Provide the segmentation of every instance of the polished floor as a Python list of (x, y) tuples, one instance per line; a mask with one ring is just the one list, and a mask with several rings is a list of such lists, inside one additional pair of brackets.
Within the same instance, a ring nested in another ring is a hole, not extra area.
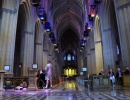
[(12, 90), (0, 91), (0, 100), (130, 100), (130, 89), (128, 86), (127, 88), (117, 87), (116, 86), (109, 88), (105, 89), (101, 89), (91, 90), (89, 88), (85, 88), (85, 87), (78, 84), (74, 81), (67, 81), (54, 87), (52, 88), (54, 89), (43, 89), (35, 91), (31, 91), (27, 90), (26, 91), (22, 90)]

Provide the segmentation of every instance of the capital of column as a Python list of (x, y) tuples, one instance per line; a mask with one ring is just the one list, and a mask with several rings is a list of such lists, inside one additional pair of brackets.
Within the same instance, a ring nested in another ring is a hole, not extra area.
[(42, 45), (42, 43), (34, 43), (37, 45)]
[(23, 32), (26, 34), (34, 35), (33, 34), (33, 32), (25, 31)]
[(92, 51), (96, 49), (94, 48), (89, 49)]
[(100, 41), (96, 41), (95, 44), (102, 43), (101, 39)]
[(86, 54), (89, 55), (91, 54)]
[(113, 28), (107, 28), (109, 29), (104, 29), (103, 32), (107, 32), (115, 29)]
[(1, 13), (4, 12), (12, 14), (16, 14), (17, 10), (18, 9), (10, 10), (12, 9), (2, 8), (0, 10)]
[(130, 6), (130, 2), (125, 4), (124, 4), (118, 7), (117, 6), (117, 10), (125, 8), (129, 6)]
[(49, 50), (44, 50), (42, 51), (47, 52)]

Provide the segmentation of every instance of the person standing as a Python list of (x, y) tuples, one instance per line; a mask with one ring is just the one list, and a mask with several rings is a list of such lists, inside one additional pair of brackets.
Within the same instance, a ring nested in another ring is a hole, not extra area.
[(118, 83), (122, 83), (120, 84), (123, 85), (122, 82), (123, 81), (122, 78), (123, 74), (120, 70), (120, 68), (118, 68), (116, 74), (116, 78)]
[(48, 88), (49, 82), (50, 80), (50, 86), (52, 89), (52, 65), (50, 61), (48, 61), (48, 63), (45, 68), (46, 74), (45, 78), (46, 82), (46, 87), (44, 88)]
[(115, 82), (115, 78), (114, 73), (112, 69), (110, 69), (109, 73), (108, 73), (110, 77), (111, 82), (111, 86), (112, 84), (114, 87)]

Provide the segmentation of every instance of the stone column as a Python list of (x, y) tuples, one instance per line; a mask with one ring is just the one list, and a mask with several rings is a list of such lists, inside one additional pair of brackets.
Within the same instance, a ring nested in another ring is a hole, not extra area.
[(58, 77), (61, 77), (62, 75), (62, 69), (61, 62), (62, 64), (61, 60), (61, 57), (59, 53), (57, 55), (57, 67)]
[(53, 47), (52, 54), (52, 60), (53, 72), (53, 77), (57, 77), (58, 76), (57, 73), (57, 69), (56, 66), (57, 68), (56, 64), (57, 66), (56, 61), (56, 57), (55, 52)]
[[(37, 50), (33, 53), (36, 53), (36, 62), (38, 65), (38, 69), (43, 69), (43, 33), (42, 35), (43, 31), (42, 25), (40, 19), (38, 19), (35, 26), (35, 35), (34, 39), (36, 39), (33, 41), (37, 42), (33, 45), (35, 45), (34, 50)], [(36, 48), (35, 49), (35, 47), (36, 47)], [(34, 56), (35, 58), (35, 55)]]
[[(83, 52), (83, 59), (84, 63), (83, 61), (83, 67), (88, 68), (87, 55), (87, 47), (86, 44)], [(83, 72), (86, 73), (84, 75), (86, 76), (88, 71), (87, 69), (87, 72)]]
[(15, 5), (13, 4), (17, 5), (15, 7), (7, 4), (7, 2), (9, 1), (5, 0), (2, 5), (3, 7), (1, 9), (1, 20), (0, 35), (0, 70), (3, 70), (3, 66), (6, 65), (10, 65), (10, 73), (13, 73), (13, 67), (14, 53), (15, 39), (16, 29), (17, 19), (18, 9), (17, 11), (18, 7), (18, 2), (16, 1), (12, 2), (12, 5)]
[(27, 31), (24, 31), (25, 37), (26, 38), (21, 41), (25, 43), (24, 44), (23, 48), (20, 49), (23, 49), (23, 72), (22, 72), (24, 76), (28, 75), (28, 68), (32, 67), (33, 61), (33, 55), (34, 51), (33, 53), (34, 47), (34, 42), (31, 41), (34, 41), (34, 33), (30, 31), (31, 32)]
[(82, 61), (83, 63), (82, 58), (82, 52), (80, 52), (80, 48), (79, 50), (80, 46), (77, 50), (77, 75), (79, 75), (82, 70)]
[(54, 70), (56, 70), (55, 67), (55, 59), (53, 57), (51, 62), (53, 67), (53, 71), (52, 74), (53, 72), (53, 77), (57, 76), (55, 74), (56, 71)]
[(122, 69), (126, 69), (124, 68), (129, 66), (127, 65), (130, 65), (130, 19), (129, 21), (130, 17), (129, 15), (130, 11), (130, 1), (128, 0), (114, 0), (116, 15), (117, 19), (118, 27), (120, 42), (121, 49), (122, 61)]
[[(115, 72), (116, 70), (116, 61), (118, 60), (116, 50), (116, 41), (118, 37), (119, 36), (115, 37), (116, 35), (117, 34), (118, 34), (117, 28), (116, 24), (117, 26), (116, 20), (116, 16), (114, 11), (114, 7), (113, 0), (104, 0), (102, 3), (101, 9), (102, 11), (101, 16), (101, 20), (102, 36), (103, 49), (104, 57), (104, 69), (107, 73), (109, 71), (109, 67), (108, 67), (109, 65), (111, 69), (112, 68)], [(102, 9), (103, 8), (105, 9)]]
[(52, 53), (53, 45), (51, 41), (50, 40), (48, 44), (49, 44), (48, 57), (48, 61), (49, 59), (52, 63)]
[(48, 52), (49, 51), (45, 50), (43, 52), (43, 68), (44, 70), (47, 64), (48, 56)]
[(94, 28), (94, 36), (95, 50), (95, 55), (96, 69), (96, 74), (99, 74), (100, 71), (104, 69), (104, 65), (103, 62), (104, 64), (103, 60), (103, 56), (102, 43), (101, 30), (99, 18), (98, 16), (95, 17)]
[(92, 71), (91, 60), (90, 47), (90, 40), (87, 40), (86, 49), (87, 47), (87, 69), (89, 70), (87, 70), (89, 74), (92, 74)]
[(43, 69), (43, 47), (42, 43), (36, 43), (36, 62), (38, 65), (38, 69)]
[(48, 62), (48, 57), (49, 49), (48, 42), (49, 38), (47, 32), (44, 32), (43, 37), (43, 68), (44, 70)]
[(96, 74), (95, 60), (95, 48), (94, 39), (94, 35), (93, 30), (92, 30), (89, 35), (90, 47), (90, 55), (91, 53), (90, 58), (91, 59), (90, 62), (91, 62), (92, 74)]

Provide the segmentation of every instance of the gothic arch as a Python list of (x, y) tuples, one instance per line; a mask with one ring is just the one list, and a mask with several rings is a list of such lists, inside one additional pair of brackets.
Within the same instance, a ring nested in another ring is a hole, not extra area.
[[(28, 68), (32, 67), (33, 61), (33, 54), (34, 46), (32, 41), (34, 41), (33, 25), (34, 25), (32, 21), (32, 15), (31, 6), (29, 0), (22, 0), (19, 6), (18, 12), (17, 23), (16, 37), (15, 44), (14, 62), (14, 67), (13, 71), (15, 75), (16, 76), (20, 74), (23, 75), (27, 75), (28, 73)], [(20, 63), (22, 66), (20, 69), (18, 66)], [(18, 58), (18, 59), (16, 62), (15, 60)], [(20, 71), (15, 71), (18, 70)]]
[(33, 62), (34, 63), (38, 64), (38, 68), (41, 69), (42, 69), (42, 64), (43, 54), (42, 56), (43, 50), (43, 40), (42, 27), (40, 19), (37, 19), (36, 23), (35, 24), (35, 29), (34, 42), (34, 49)]

